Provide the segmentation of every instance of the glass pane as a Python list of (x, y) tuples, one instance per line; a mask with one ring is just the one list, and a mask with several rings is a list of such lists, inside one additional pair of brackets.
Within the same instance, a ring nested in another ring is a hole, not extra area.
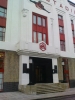
[(0, 41), (3, 41), (3, 37), (0, 37)]
[(3, 28), (3, 32), (5, 32), (5, 28)]
[(38, 42), (41, 42), (42, 40), (42, 33), (38, 33)]
[(43, 40), (46, 44), (46, 34), (43, 34)]
[(46, 26), (45, 19), (43, 19), (43, 26), (45, 27)]
[(0, 78), (3, 78), (3, 74), (1, 72), (0, 74)]
[(0, 84), (2, 84), (3, 83), (1, 78), (0, 80)]
[(4, 17), (7, 17), (7, 14), (4, 14)]
[(7, 10), (5, 8), (5, 13), (7, 13)]
[(34, 32), (34, 43), (36, 43), (36, 32)]
[(2, 16), (3, 18), (4, 14), (5, 13), (0, 12), (0, 16)]
[(1, 8), (0, 6), (0, 12), (4, 12), (4, 8)]
[(36, 24), (36, 17), (37, 16), (33, 15), (33, 23)]
[(3, 29), (1, 26), (0, 29), (1, 33)]
[(41, 25), (41, 17), (38, 17), (38, 25)]
[(1, 33), (0, 31), (0, 37), (4, 36), (3, 35), (2, 31)]

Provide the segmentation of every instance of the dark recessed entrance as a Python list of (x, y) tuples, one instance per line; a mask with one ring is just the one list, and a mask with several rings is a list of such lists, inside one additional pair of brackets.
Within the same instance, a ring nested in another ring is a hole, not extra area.
[(32, 63), (30, 65), (30, 69), (29, 73), (30, 79), (30, 83), (29, 84), (43, 83), (53, 83), (53, 79), (52, 70), (52, 59), (38, 58), (32, 57), (29, 59), (32, 59)]

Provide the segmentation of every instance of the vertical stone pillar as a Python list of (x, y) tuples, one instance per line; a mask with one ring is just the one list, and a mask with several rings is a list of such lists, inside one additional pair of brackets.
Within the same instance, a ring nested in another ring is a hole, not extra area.
[(23, 64), (27, 64), (27, 68), (29, 68), (29, 56), (21, 55), (19, 57), (19, 85), (25, 85), (29, 84), (29, 73), (23, 73)]
[[(57, 65), (57, 58), (52, 58), (52, 69), (55, 69), (54, 67), (57, 66), (57, 73), (55, 73), (53, 72), (53, 83), (59, 83), (59, 79), (58, 79), (58, 65)], [(54, 70), (53, 71), (54, 71)]]

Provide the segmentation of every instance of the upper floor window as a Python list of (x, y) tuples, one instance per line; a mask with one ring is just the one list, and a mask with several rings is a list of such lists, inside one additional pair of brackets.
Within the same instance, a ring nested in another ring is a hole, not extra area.
[(71, 20), (71, 24), (73, 24), (73, 20)]
[(62, 15), (58, 15), (58, 19), (59, 19), (63, 20), (63, 16)]
[(7, 8), (4, 8), (0, 7), (0, 16), (2, 17), (6, 17), (7, 10), (5, 9)]
[(5, 39), (5, 28), (1, 27), (0, 28), (0, 41), (4, 41)]
[(59, 33), (63, 33), (62, 34), (64, 33), (64, 28), (61, 26), (59, 26)]
[(65, 51), (65, 41), (60, 41), (60, 47), (61, 51)]
[(33, 26), (32, 30), (33, 28), (32, 40), (35, 44), (36, 43), (43, 41), (48, 44), (48, 39), (47, 34), (48, 36), (47, 31), (47, 17), (34, 13), (33, 14)]

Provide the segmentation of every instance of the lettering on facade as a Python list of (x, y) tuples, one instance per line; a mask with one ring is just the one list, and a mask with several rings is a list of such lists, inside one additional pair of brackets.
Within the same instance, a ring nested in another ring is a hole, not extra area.
[[(69, 7), (65, 6), (65, 10), (69, 11)], [(60, 4), (60, 7), (63, 8), (63, 6), (64, 5)], [(72, 13), (72, 8), (71, 11)], [(75, 10), (74, 13), (75, 15)]]
[[(34, 3), (36, 7), (45, 11), (49, 13), (51, 13), (45, 9), (41, 2), (43, 1), (38, 1), (38, 2), (31, 0), (29, 1), (33, 3)], [(46, 0), (49, 2), (51, 0)]]
[(45, 51), (46, 49), (46, 43), (42, 41), (43, 42), (39, 43), (39, 46), (40, 50)]

